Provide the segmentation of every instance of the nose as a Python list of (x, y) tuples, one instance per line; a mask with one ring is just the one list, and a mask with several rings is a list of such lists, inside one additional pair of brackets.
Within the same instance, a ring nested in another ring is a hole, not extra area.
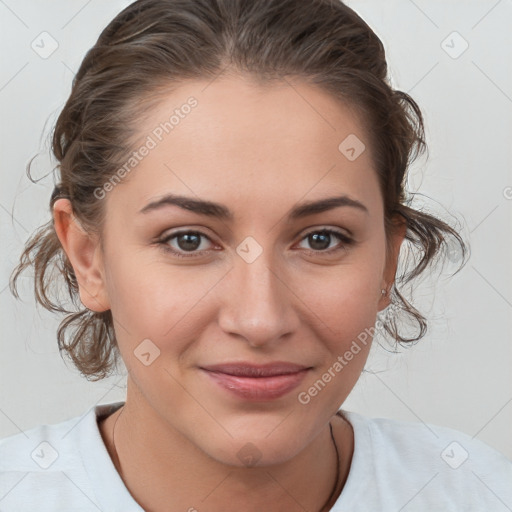
[(285, 336), (289, 336), (297, 329), (299, 322), (299, 317), (293, 306), (294, 300), (293, 287), (286, 272), (277, 268), (269, 258), (265, 257), (265, 250), (255, 261), (248, 263), (241, 258), (236, 259), (233, 268), (226, 278), (222, 292), (223, 297), (221, 301), (222, 305), (219, 315), (219, 325), (225, 333), (242, 337), (251, 347), (261, 347), (280, 343)]

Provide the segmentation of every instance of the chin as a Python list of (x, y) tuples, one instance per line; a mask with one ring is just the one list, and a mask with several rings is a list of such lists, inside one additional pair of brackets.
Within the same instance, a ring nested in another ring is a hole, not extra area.
[(242, 433), (229, 439), (228, 435), (209, 438), (205, 445), (203, 437), (198, 447), (211, 458), (222, 464), (241, 468), (270, 466), (284, 463), (296, 456), (307, 443), (306, 438), (302, 439), (296, 434), (283, 429), (279, 434), (277, 432), (267, 435), (275, 426), (269, 429), (264, 429), (265, 434), (261, 434), (263, 429), (254, 429), (254, 436), (249, 432)]

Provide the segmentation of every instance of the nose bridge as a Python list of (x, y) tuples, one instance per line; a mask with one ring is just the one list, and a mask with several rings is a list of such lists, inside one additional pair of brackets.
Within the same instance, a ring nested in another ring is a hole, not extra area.
[(246, 245), (243, 241), (237, 249), (238, 256), (234, 259), (234, 267), (230, 273), (229, 287), (221, 316), (221, 326), (224, 330), (241, 335), (252, 345), (262, 345), (275, 341), (294, 328), (293, 313), (288, 291), (271, 250), (256, 246), (253, 240), (248, 240)]
[(271, 306), (275, 306), (283, 303), (280, 299), (282, 290), (279, 285), (281, 282), (277, 276), (276, 266), (272, 259), (271, 251), (267, 251), (267, 256), (260, 255), (256, 260), (250, 263), (245, 262), (239, 262), (240, 274), (240, 280), (247, 289), (246, 298), (256, 305), (260, 305), (266, 308)]

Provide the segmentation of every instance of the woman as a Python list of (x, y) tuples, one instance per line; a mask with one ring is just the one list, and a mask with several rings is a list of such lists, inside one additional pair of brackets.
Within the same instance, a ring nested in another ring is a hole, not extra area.
[[(4, 439), (0, 447), (4, 507), (8, 509), (141, 511), (310, 510), (498, 510), (512, 506), (512, 463), (490, 447), (450, 428), (366, 417), (340, 408), (361, 374), (372, 342), (378, 313), (391, 306), (404, 316), (391, 315), (381, 327), (399, 343), (412, 343), (424, 336), (426, 319), (397, 290), (425, 271), (451, 239), (467, 250), (458, 233), (439, 219), (409, 207), (404, 187), (408, 165), (425, 147), (422, 115), (412, 97), (389, 86), (383, 45), (366, 23), (345, 4), (323, 0), (139, 0), (122, 11), (104, 30), (77, 72), (70, 97), (56, 122), (52, 146), (61, 174), (50, 203), (53, 219), (30, 239), (12, 281), (14, 293), (19, 274), (33, 263), (38, 300), (48, 308), (68, 314), (58, 330), (59, 345), (88, 379), (107, 377), (121, 358), (128, 371), (126, 401), (95, 406), (83, 417)], [(419, 263), (407, 274), (396, 276), (403, 243), (422, 248)], [(77, 310), (57, 302), (49, 271), (57, 265)], [(416, 336), (406, 338), (400, 331), (408, 317), (419, 327)]]

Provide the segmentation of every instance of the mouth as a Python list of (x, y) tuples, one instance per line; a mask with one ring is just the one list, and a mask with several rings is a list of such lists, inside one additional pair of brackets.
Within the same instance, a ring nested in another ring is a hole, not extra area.
[(285, 395), (297, 387), (311, 368), (306, 366), (293, 363), (283, 362), (270, 363), (263, 365), (257, 365), (250, 363), (239, 362), (235, 363), (227, 363), (203, 367), (199, 368), (222, 389), (239, 398), (252, 401), (266, 401), (276, 399)]

